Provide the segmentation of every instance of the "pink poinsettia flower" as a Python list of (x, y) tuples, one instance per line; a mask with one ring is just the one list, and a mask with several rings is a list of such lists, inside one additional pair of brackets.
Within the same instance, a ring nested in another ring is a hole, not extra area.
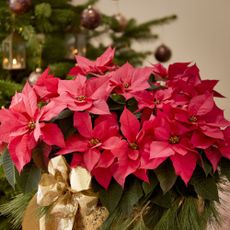
[(148, 80), (150, 76), (152, 71), (150, 67), (142, 68), (135, 68), (128, 63), (126, 63), (116, 71), (113, 74), (113, 75), (110, 80), (110, 85), (112, 89), (113, 87), (113, 92), (119, 94), (123, 95), (127, 100), (134, 96), (134, 93), (145, 90), (146, 89), (150, 87)]
[(116, 149), (112, 150), (113, 154), (118, 158), (118, 165), (117, 169), (113, 175), (116, 181), (122, 186), (124, 186), (125, 180), (128, 175), (133, 174), (144, 181), (148, 181), (147, 170), (141, 167), (141, 158), (145, 151), (145, 142), (143, 138), (144, 136), (143, 130), (139, 129), (141, 128), (139, 121), (129, 110), (125, 108), (120, 118), (121, 130), (126, 140), (123, 140), (120, 144)]
[(208, 92), (213, 93), (213, 96), (216, 97), (223, 97), (221, 98), (225, 97), (218, 92), (214, 90), (214, 88), (219, 81), (217, 80), (202, 80), (201, 83), (195, 86), (195, 89), (198, 94), (203, 94), (204, 92)]
[[(66, 147), (60, 150), (57, 154), (64, 154), (76, 152), (80, 152), (83, 154), (75, 154), (73, 160), (75, 161), (74, 165), (78, 164), (82, 165), (87, 168), (102, 186), (107, 188), (113, 175), (109, 173), (109, 169), (112, 165), (114, 163), (115, 157), (112, 153), (111, 150), (117, 147), (121, 141), (121, 139), (118, 132), (119, 128), (116, 119), (113, 115), (103, 115), (97, 118), (94, 123), (94, 129), (92, 124), (91, 117), (88, 112), (75, 112), (74, 117), (74, 125), (77, 129), (79, 134), (73, 137), (68, 138), (66, 142)], [(107, 171), (107, 177), (101, 172)]]
[(59, 81), (59, 85), (58, 92), (60, 95), (60, 97), (54, 99), (57, 105), (58, 106), (62, 107), (64, 103), (66, 107), (73, 111), (87, 111), (94, 114), (110, 114), (109, 108), (106, 102), (106, 98), (108, 97), (107, 86), (107, 79), (96, 78), (92, 78), (88, 80), (85, 76), (79, 75), (76, 79), (72, 80), (63, 80)]
[(150, 159), (155, 159), (159, 158), (161, 161), (168, 158), (172, 161), (176, 174), (180, 176), (186, 184), (187, 184), (191, 177), (196, 165), (196, 162), (198, 158), (198, 154), (190, 142), (190, 129), (170, 117), (170, 111), (167, 110), (162, 112), (156, 122), (154, 122), (152, 127), (154, 134), (154, 139), (150, 146)]
[[(167, 85), (177, 89), (177, 87), (181, 88), (181, 85), (184, 85), (184, 87), (185, 87), (183, 91), (186, 93), (186, 85), (187, 87), (187, 88), (191, 89), (191, 87), (194, 87), (200, 84), (201, 82), (200, 73), (199, 75), (199, 70), (196, 65), (189, 66), (190, 63), (176, 63), (174, 64), (169, 66), (168, 73), (168, 78)], [(187, 84), (183, 84), (183, 82)]]
[(58, 95), (58, 85), (59, 79), (54, 77), (54, 75), (50, 75), (49, 72), (50, 72), (50, 68), (47, 68), (41, 75), (34, 85), (33, 86), (34, 89), (36, 93), (40, 98), (40, 100), (45, 101), (49, 101), (51, 98), (59, 96)]
[[(15, 95), (12, 101), (11, 105), (9, 109), (4, 109), (0, 110), (0, 119), (1, 123), (0, 128), (0, 140), (8, 144), (9, 152), (14, 163), (19, 172), (23, 169), (24, 165), (30, 162), (32, 155), (32, 151), (40, 140), (41, 140), (50, 145), (56, 145), (60, 147), (64, 147), (65, 145), (64, 138), (62, 133), (56, 124), (52, 123), (44, 122), (42, 121), (49, 121), (51, 118), (56, 116), (60, 111), (52, 111), (53, 105), (51, 104), (44, 107), (40, 110), (37, 104), (37, 97), (34, 91), (27, 82), (22, 92)], [(47, 109), (48, 107), (52, 110)]]
[(181, 178), (184, 182), (187, 185), (191, 178), (196, 167), (197, 160), (199, 159), (199, 155), (193, 152), (189, 152), (185, 155), (176, 154), (170, 157), (170, 159), (172, 162), (176, 175), (180, 176)]
[(112, 63), (114, 57), (115, 49), (112, 49), (110, 46), (101, 56), (96, 59), (96, 61), (92, 61), (86, 58), (79, 55), (76, 56), (76, 62), (77, 62), (76, 66), (71, 69), (69, 73), (69, 75), (74, 76), (91, 74), (102, 75), (108, 71), (108, 70), (112, 70), (116, 68), (115, 67)]
[(158, 63), (156, 65), (155, 63), (152, 67), (152, 73), (154, 74), (155, 80), (159, 80), (166, 79), (168, 74), (168, 71), (167, 70), (162, 64)]
[(223, 130), (224, 138), (224, 140), (217, 140), (213, 145), (206, 149), (204, 151), (206, 155), (206, 156), (211, 163), (213, 167), (213, 169), (215, 172), (222, 157), (224, 157), (230, 160), (230, 127), (227, 127), (227, 128)]
[(181, 124), (181, 123), (174, 121), (169, 122), (164, 117), (158, 127), (154, 127), (154, 140), (151, 144), (150, 149), (150, 158), (167, 157), (168, 157), (177, 153), (181, 155), (186, 155), (190, 150), (191, 152), (191, 147), (192, 147), (189, 141), (189, 137), (185, 135), (189, 132), (189, 129)]
[(205, 149), (209, 147), (218, 139), (223, 139), (224, 137), (221, 127), (225, 127), (230, 125), (230, 123), (224, 119), (223, 111), (218, 108), (215, 104), (213, 99), (213, 95), (209, 93), (199, 95), (192, 98), (188, 106), (187, 110), (177, 110), (176, 117), (178, 121), (186, 123), (192, 126), (193, 131), (194, 130), (193, 134), (191, 138), (191, 143), (195, 146), (199, 148)]
[(138, 106), (139, 110), (141, 110), (145, 108), (154, 109), (161, 109), (165, 104), (169, 104), (173, 105), (172, 95), (173, 91), (172, 88), (166, 88), (168, 89), (163, 89), (152, 92), (153, 91), (144, 91), (138, 92), (134, 94), (135, 99), (138, 101)]

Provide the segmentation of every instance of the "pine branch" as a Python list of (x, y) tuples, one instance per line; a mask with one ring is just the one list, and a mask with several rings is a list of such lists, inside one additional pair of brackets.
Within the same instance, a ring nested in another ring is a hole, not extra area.
[(163, 25), (171, 22), (177, 19), (177, 16), (176, 15), (172, 15), (170, 16), (165, 17), (157, 19), (156, 19), (143, 23), (139, 25), (139, 28), (144, 27), (150, 27), (154, 26)]
[(0, 81), (0, 90), (1, 88), (0, 92), (2, 95), (7, 96), (9, 97), (14, 95), (16, 93), (14, 92), (21, 91), (22, 87), (21, 85), (11, 81), (1, 80)]
[(13, 229), (20, 229), (24, 213), (27, 206), (29, 202), (33, 195), (34, 194), (27, 193), (25, 194), (20, 194), (16, 196), (10, 201), (4, 204), (0, 205), (0, 215), (3, 215), (8, 217), (12, 225)]

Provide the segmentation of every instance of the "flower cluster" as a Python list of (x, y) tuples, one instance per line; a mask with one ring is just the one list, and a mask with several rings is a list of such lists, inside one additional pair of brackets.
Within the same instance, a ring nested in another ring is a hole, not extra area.
[(113, 64), (114, 49), (109, 48), (95, 62), (77, 55), (77, 65), (69, 71), (72, 80), (62, 80), (50, 74), (48, 68), (33, 86), (26, 84), (22, 92), (14, 95), (9, 109), (0, 109), (0, 143), (7, 146), (13, 161), (19, 172), (31, 160), (33, 151), (39, 143), (46, 143), (46, 156), (62, 155), (71, 154), (71, 167), (82, 166), (88, 169), (95, 178), (104, 188), (108, 188), (113, 177), (123, 187), (127, 176), (132, 174), (144, 181), (148, 181), (148, 172), (155, 169), (166, 160), (171, 161), (176, 173), (187, 185), (198, 163), (203, 167), (203, 157), (207, 158), (215, 171), (221, 158), (224, 157), (230, 159), (230, 123), (224, 118), (223, 111), (217, 107), (213, 98), (222, 96), (214, 90), (217, 80), (201, 80), (197, 66), (189, 63), (177, 63), (170, 65), (168, 69), (159, 64), (143, 68), (135, 68), (128, 63), (120, 67)]

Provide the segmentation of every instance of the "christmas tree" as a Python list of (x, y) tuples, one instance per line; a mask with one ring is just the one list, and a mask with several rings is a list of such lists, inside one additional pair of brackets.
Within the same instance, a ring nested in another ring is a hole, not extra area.
[[(0, 43), (2, 43), (2, 49), (0, 53), (0, 63), (2, 63), (0, 70), (0, 105), (4, 105), (8, 103), (8, 98), (21, 88), (19, 84), (12, 83), (12, 81), (19, 83), (24, 83), (32, 73), (31, 79), (32, 81), (49, 65), (53, 74), (62, 78), (66, 76), (68, 69), (74, 65), (74, 57), (77, 53), (92, 59), (98, 57), (105, 49), (109, 45), (116, 48), (116, 52), (115, 63), (121, 64), (127, 61), (134, 65), (140, 65), (147, 56), (152, 54), (152, 52), (146, 51), (135, 51), (132, 47), (133, 41), (139, 41), (143, 42), (156, 40), (159, 36), (152, 31), (152, 27), (171, 22), (176, 16), (172, 15), (138, 24), (135, 19), (127, 19), (118, 11), (116, 15), (110, 16), (104, 14), (95, 9), (94, 5), (99, 0), (89, 0), (85, 4), (77, 5), (72, 5), (70, 0), (61, 0), (55, 1), (47, 0), (43, 1), (39, 0), (24, 0), (8, 1), (0, 0)], [(159, 60), (164, 62), (164, 57), (159, 56)], [(166, 60), (170, 55), (166, 49)], [(104, 42), (105, 38), (109, 39), (109, 44)], [(162, 54), (162, 46), (158, 53)], [(95, 37), (99, 42), (95, 44)], [(114, 6), (112, 0), (110, 6)]]

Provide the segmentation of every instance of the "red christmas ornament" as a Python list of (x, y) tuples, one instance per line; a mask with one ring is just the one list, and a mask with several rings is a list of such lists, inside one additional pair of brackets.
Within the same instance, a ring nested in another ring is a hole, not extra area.
[(25, 12), (29, 9), (32, 4), (32, 1), (30, 0), (8, 0), (9, 7), (13, 13), (14, 12), (16, 14), (21, 14)]
[(95, 29), (96, 28), (100, 25), (101, 21), (101, 16), (99, 12), (90, 6), (82, 12), (81, 17), (81, 25), (85, 28), (91, 30)]
[(155, 58), (160, 62), (166, 62), (171, 58), (172, 54), (172, 52), (170, 48), (163, 44), (159, 46), (156, 50), (154, 54)]
[(116, 24), (113, 26), (112, 27), (113, 31), (116, 32), (123, 32), (125, 29), (127, 25), (127, 19), (120, 13), (116, 14), (112, 17), (116, 20)]

